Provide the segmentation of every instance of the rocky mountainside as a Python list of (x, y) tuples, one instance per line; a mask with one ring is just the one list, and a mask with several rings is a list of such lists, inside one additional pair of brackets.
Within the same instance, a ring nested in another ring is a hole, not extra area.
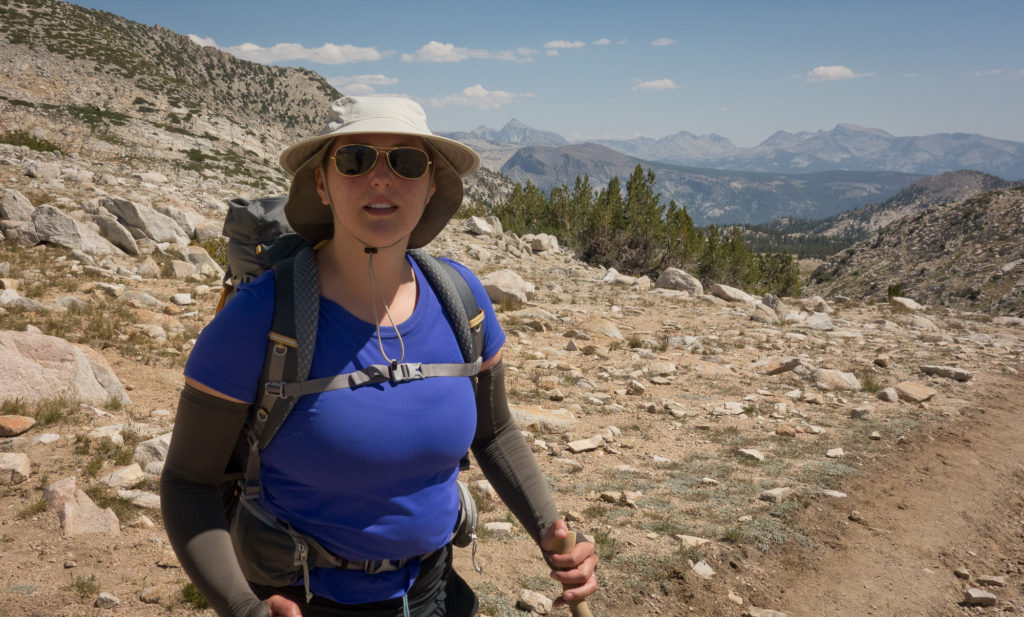
[(875, 235), (839, 253), (817, 269), (812, 276), (810, 291), (827, 295), (840, 294), (857, 298), (878, 297), (888, 294), (909, 295), (922, 303), (997, 314), (1024, 315), (1024, 206), (1024, 186), (988, 191), (957, 202), (934, 205), (881, 227)]
[(922, 179), (883, 202), (869, 205), (842, 213), (814, 223), (806, 232), (829, 236), (844, 235), (857, 237), (866, 235), (894, 221), (911, 215), (930, 206), (960, 201), (981, 193), (1010, 186), (1009, 182), (985, 173), (967, 170), (959, 170)]
[(113, 161), (145, 161), (152, 170), (189, 170), (196, 177), (219, 178), (225, 186), (235, 185), (235, 192), (281, 192), (285, 179), (275, 161), (284, 144), (320, 127), (327, 102), (338, 93), (319, 76), (305, 70), (271, 67), (237, 59), (216, 49), (198, 46), (188, 38), (159, 27), (148, 27), (102, 11), (89, 10), (57, 0), (3, 0), (0, 4), (0, 122), (5, 128), (7, 141), (41, 140), (66, 154)]
[(572, 187), (577, 176), (589, 175), (592, 186), (606, 185), (612, 176), (626, 179), (638, 164), (655, 172), (657, 188), (666, 204), (670, 199), (685, 207), (696, 224), (761, 223), (780, 217), (822, 218), (886, 198), (918, 180), (922, 176), (895, 172), (860, 172), (836, 171), (802, 174), (771, 174), (686, 167), (641, 161), (597, 144), (577, 144), (557, 148), (525, 147), (518, 150), (501, 168), (502, 173), (516, 182), (531, 182), (545, 191), (562, 184)]
[[(213, 48), (199, 46), (186, 37), (160, 27), (145, 26), (102, 11), (86, 9), (58, 0), (0, 0), (0, 126), (5, 127), (6, 141), (18, 143), (31, 139), (59, 149), (63, 154), (127, 164), (143, 162), (149, 170), (171, 173), (195, 188), (208, 183), (216, 200), (228, 193), (247, 197), (284, 192), (288, 182), (276, 161), (285, 145), (322, 127), (328, 102), (340, 94), (317, 74), (307, 70), (269, 66), (241, 60)], [(484, 205), (508, 193), (512, 185), (496, 174), (484, 171), (468, 180), (468, 195)]]

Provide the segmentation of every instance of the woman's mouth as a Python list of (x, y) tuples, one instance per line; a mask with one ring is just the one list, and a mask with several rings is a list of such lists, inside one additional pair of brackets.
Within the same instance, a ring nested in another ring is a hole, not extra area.
[(388, 203), (372, 203), (363, 208), (373, 215), (381, 215), (388, 214), (398, 209), (396, 205)]

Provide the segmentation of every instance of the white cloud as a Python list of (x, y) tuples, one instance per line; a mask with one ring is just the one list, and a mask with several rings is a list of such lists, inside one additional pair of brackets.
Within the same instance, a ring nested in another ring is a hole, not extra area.
[(1000, 74), (1003, 71), (1000, 69), (990, 69), (992, 70), (981, 71), (974, 74), (977, 77), (982, 77)]
[(472, 107), (483, 109), (497, 109), (517, 98), (531, 98), (533, 94), (517, 94), (499, 90), (491, 91), (486, 90), (482, 85), (478, 84), (466, 88), (460, 93), (443, 97), (430, 99), (431, 104), (438, 107), (450, 105)]
[(268, 63), (298, 60), (306, 60), (311, 62), (327, 64), (341, 64), (354, 62), (379, 60), (382, 56), (375, 48), (359, 47), (351, 45), (338, 45), (327, 43), (315, 48), (307, 48), (299, 44), (289, 43), (280, 43), (270, 47), (264, 47), (248, 42), (240, 45), (220, 48), (224, 51), (243, 59), (261, 63)]
[(610, 39), (606, 38), (602, 38), (592, 42), (594, 43), (591, 43), (596, 46), (602, 46), (607, 45), (611, 43)]
[(374, 86), (370, 84), (358, 83), (354, 83), (337, 89), (346, 95), (359, 96), (367, 96), (376, 94), (376, 90)]
[(918, 78), (921, 76), (917, 73), (909, 73), (904, 76), (907, 78)]
[(564, 49), (581, 48), (586, 46), (586, 43), (581, 41), (574, 41), (556, 40), (548, 42), (543, 45), (546, 49)]
[(673, 80), (666, 78), (663, 79), (638, 82), (633, 88), (634, 91), (647, 90), (652, 90), (656, 91), (678, 89), (679, 87)]
[(806, 78), (808, 82), (834, 81), (873, 76), (873, 73), (855, 73), (847, 67), (839, 65), (833, 66), (819, 66), (807, 73)]
[(340, 76), (332, 77), (327, 79), (328, 83), (342, 91), (348, 95), (368, 95), (376, 93), (376, 86), (386, 86), (398, 84), (398, 79), (381, 74), (368, 74), (366, 75)]
[(650, 45), (657, 46), (666, 46), (674, 44), (676, 40), (669, 38), (664, 37), (653, 40)]
[(332, 86), (341, 87), (356, 83), (361, 83), (371, 85), (393, 85), (398, 83), (398, 79), (381, 74), (369, 74), (365, 75), (339, 76), (329, 78), (328, 81)]
[(548, 49), (545, 53), (546, 56), (559, 56), (560, 54), (558, 50), (554, 49)]
[(194, 34), (188, 34), (187, 37), (191, 40), (198, 45), (202, 47), (215, 47), (216, 49), (217, 45), (214, 39), (210, 37), (200, 37)]
[(444, 63), (459, 62), (469, 59), (494, 59), (508, 61), (528, 61), (530, 56), (535, 55), (538, 51), (527, 48), (520, 48), (513, 50), (493, 51), (458, 47), (452, 44), (435, 41), (431, 41), (412, 54), (402, 54), (400, 59), (405, 62), (421, 62)]

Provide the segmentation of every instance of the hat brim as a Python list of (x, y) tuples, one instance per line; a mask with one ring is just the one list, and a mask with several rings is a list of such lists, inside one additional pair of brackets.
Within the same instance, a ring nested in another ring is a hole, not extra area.
[(373, 130), (373, 121), (362, 122), (358, 131), (341, 131), (304, 140), (286, 149), (280, 157), (280, 165), (293, 176), (285, 211), (290, 225), (301, 235), (314, 244), (333, 237), (333, 216), (330, 208), (325, 207), (316, 189), (315, 170), (321, 163), (328, 147), (339, 136), (379, 134), (405, 135), (422, 140), (433, 161), (435, 190), (409, 240), (409, 248), (419, 248), (429, 243), (447, 224), (461, 206), (464, 194), (462, 178), (479, 168), (479, 156), (470, 148), (459, 142), (439, 136), (381, 130)]

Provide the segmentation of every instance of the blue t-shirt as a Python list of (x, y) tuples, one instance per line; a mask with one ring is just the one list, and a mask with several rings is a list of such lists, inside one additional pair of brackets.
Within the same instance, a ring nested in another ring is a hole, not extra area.
[[(477, 421), (472, 383), (468, 378), (438, 377), (396, 384), (388, 383), (303, 396), (261, 456), (261, 505), (340, 556), (353, 560), (399, 559), (434, 551), (449, 542), (459, 506), (455, 483), (459, 462), (472, 441)], [(273, 315), (274, 279), (272, 271), (243, 286), (201, 333), (186, 365), (185, 375), (222, 393), (248, 402), (255, 399)], [(310, 378), (325, 377), (386, 363), (379, 350), (376, 327), (357, 318), (336, 303), (321, 296), (316, 342)], [(405, 362), (438, 363), (463, 362), (460, 349), (439, 301), (416, 264), (411, 260), (419, 286), (414, 314), (398, 326), (405, 349)], [(404, 596), (420, 571), (415, 560), (401, 570), (373, 575), (354, 570), (314, 569), (309, 573), (312, 592), (347, 605)], [(453, 264), (467, 280), (485, 316), (482, 357), (487, 360), (499, 351), (505, 338), (483, 286), (463, 265)], [(400, 358), (400, 344), (393, 328), (380, 328), (380, 335), (389, 358)]]

